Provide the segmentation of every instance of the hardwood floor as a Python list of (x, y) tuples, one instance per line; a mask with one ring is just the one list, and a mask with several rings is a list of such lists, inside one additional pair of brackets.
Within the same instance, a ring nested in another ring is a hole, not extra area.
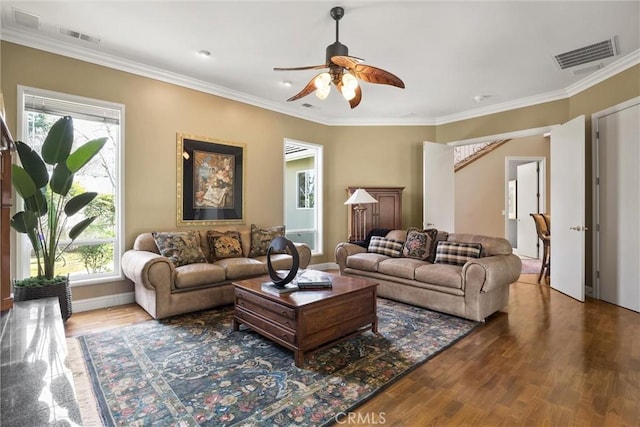
[[(536, 275), (524, 275), (511, 287), (509, 306), (490, 317), (483, 326), (378, 394), (347, 417), (341, 419), (341, 424), (406, 426), (640, 426), (640, 314), (600, 301), (589, 299), (583, 304), (536, 282)], [(75, 314), (66, 322), (66, 336), (71, 337), (148, 320), (149, 316), (135, 304)]]

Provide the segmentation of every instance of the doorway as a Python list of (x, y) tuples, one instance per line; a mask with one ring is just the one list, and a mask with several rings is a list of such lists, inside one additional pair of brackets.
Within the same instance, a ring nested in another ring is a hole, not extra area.
[(540, 258), (541, 250), (534, 222), (529, 213), (546, 212), (545, 200), (546, 178), (546, 157), (505, 157), (505, 235), (511, 244), (515, 253), (521, 256), (532, 258)]
[(594, 257), (596, 265), (594, 282), (597, 298), (637, 312), (640, 312), (640, 234), (640, 174), (637, 167), (640, 162), (640, 97), (607, 110), (594, 114), (592, 119), (594, 134), (594, 167), (595, 173), (594, 204), (595, 232)]

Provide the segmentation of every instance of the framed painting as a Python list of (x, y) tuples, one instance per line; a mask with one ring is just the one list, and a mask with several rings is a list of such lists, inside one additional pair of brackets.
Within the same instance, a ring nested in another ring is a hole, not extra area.
[(245, 144), (219, 140), (212, 138), (194, 136), (178, 133), (177, 138), (177, 225), (188, 225), (244, 224), (244, 174), (246, 170), (244, 160), (246, 148)]

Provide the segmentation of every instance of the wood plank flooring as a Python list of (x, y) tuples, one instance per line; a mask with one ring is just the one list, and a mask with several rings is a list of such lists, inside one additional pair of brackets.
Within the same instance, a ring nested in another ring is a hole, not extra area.
[[(589, 299), (583, 304), (544, 285), (536, 285), (536, 275), (523, 275), (518, 282), (512, 285), (509, 306), (489, 318), (486, 323), (470, 335), (416, 369), (341, 419), (340, 425), (445, 426), (640, 426), (640, 314), (600, 301)], [(66, 323), (66, 336), (71, 337), (144, 321), (151, 318), (136, 304), (74, 314)]]

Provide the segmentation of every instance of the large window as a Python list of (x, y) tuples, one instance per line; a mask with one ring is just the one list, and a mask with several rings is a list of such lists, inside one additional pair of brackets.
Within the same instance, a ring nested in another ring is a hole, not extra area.
[[(120, 258), (122, 251), (123, 209), (122, 174), (123, 130), (124, 105), (117, 104), (32, 88), (19, 87), (19, 138), (39, 153), (50, 127), (62, 116), (72, 116), (74, 124), (74, 149), (91, 139), (106, 137), (107, 143), (96, 157), (76, 174), (71, 192), (98, 191), (97, 198), (79, 214), (73, 217), (75, 221), (66, 225), (69, 229), (84, 217), (97, 215), (97, 220), (74, 241), (73, 246), (56, 262), (56, 273), (62, 275), (68, 274), (72, 285), (97, 283), (121, 278)], [(22, 278), (37, 275), (37, 267), (30, 243), (25, 235), (17, 234), (16, 278)], [(59, 246), (64, 247), (70, 242), (61, 240)]]
[(322, 208), (322, 171), (323, 147), (319, 145), (286, 139), (284, 143), (285, 159), (285, 215), (286, 237), (295, 242), (308, 243), (314, 255), (323, 253)]

